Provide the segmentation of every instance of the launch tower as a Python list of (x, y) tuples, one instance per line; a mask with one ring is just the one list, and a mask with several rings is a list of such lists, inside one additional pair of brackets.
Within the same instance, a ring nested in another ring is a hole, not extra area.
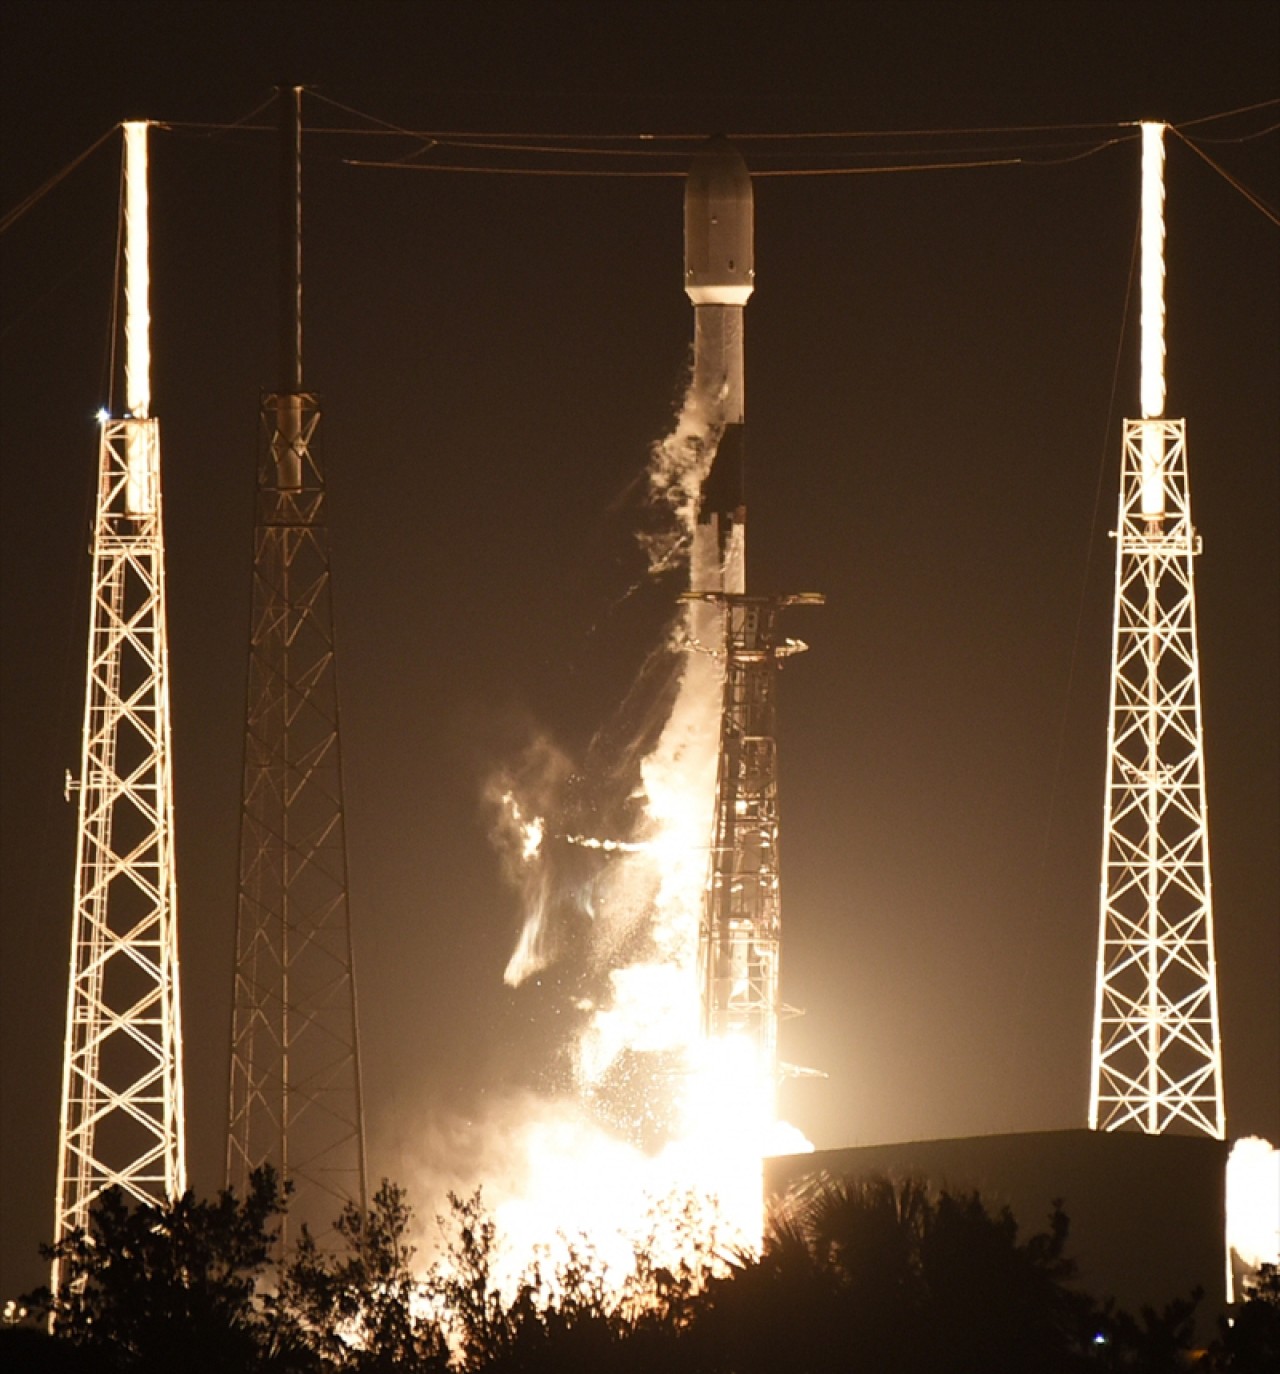
[[(67, 778), (78, 799), (76, 866), (56, 1188), (55, 1243), (88, 1223), (90, 1206), (105, 1189), (118, 1185), (134, 1201), (157, 1203), (185, 1191), (184, 1118), (173, 827), (172, 762), (158, 421), (150, 412), (147, 124), (124, 124), (126, 361), (124, 414), (101, 416), (82, 752), (78, 779)], [(50, 1289), (59, 1290), (59, 1262), (54, 1260)]]
[(1201, 543), (1191, 521), (1184, 420), (1165, 418), (1163, 124), (1142, 124), (1142, 310), (1141, 419), (1125, 421), (1118, 518), (1106, 791), (1089, 1121), (1092, 1130), (1132, 1128), (1151, 1134), (1184, 1129), (1224, 1139), (1225, 1125), (1216, 981), (1193, 568)]
[(770, 1083), (776, 1077), (780, 934), (779, 833), (776, 752), (776, 677), (781, 659), (806, 649), (800, 641), (778, 639), (777, 616), (786, 606), (823, 604), (821, 595), (807, 593), (787, 596), (708, 595), (722, 610), (724, 688), (709, 880), (699, 941), (703, 1031), (709, 1038), (745, 1037), (756, 1055), (762, 1078)]
[(367, 1192), (362, 1095), (350, 915), (329, 545), (323, 474), (316, 447), (319, 402), (303, 385), (301, 291), (301, 88), (283, 88), (281, 94), (284, 225), (279, 391), (264, 396), (256, 513), (241, 828), (226, 1178), (229, 1186), (244, 1190), (250, 1170), (269, 1161), (294, 1186), (290, 1223), (310, 1222), (319, 1235), (349, 1201), (365, 1209)]

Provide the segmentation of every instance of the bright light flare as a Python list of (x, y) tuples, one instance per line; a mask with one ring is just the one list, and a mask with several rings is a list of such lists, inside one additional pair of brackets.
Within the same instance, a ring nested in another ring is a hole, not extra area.
[(529, 863), (539, 855), (545, 832), (545, 821), (539, 816), (526, 817), (514, 793), (508, 790), (501, 796), (501, 802), (510, 823), (519, 836), (520, 844), (520, 857), (523, 862)]
[(1165, 234), (1164, 211), (1164, 123), (1144, 122), (1142, 126), (1141, 313), (1141, 401), (1143, 418), (1163, 416), (1165, 403), (1165, 306), (1164, 293), (1165, 271), (1164, 252)]
[(1263, 1138), (1247, 1137), (1237, 1141), (1232, 1148), (1227, 1165), (1227, 1241), (1243, 1263), (1256, 1269), (1263, 1264), (1280, 1264), (1280, 1151)]
[[(1150, 421), (1163, 416), (1165, 405), (1165, 359), (1164, 166), (1163, 123), (1142, 123), (1141, 262), (1141, 357), (1140, 400), (1143, 418)], [(1153, 423), (1145, 426), (1142, 435), (1142, 479), (1141, 506), (1143, 517), (1153, 521), (1163, 516), (1165, 508), (1164, 479), (1164, 427)]]
[(126, 348), (125, 403), (127, 414), (140, 420), (150, 414), (150, 348), (147, 122), (131, 121), (123, 124), (125, 145), (125, 256)]
[(144, 423), (149, 416), (151, 400), (150, 383), (149, 238), (148, 214), (147, 123), (135, 121), (124, 123), (125, 157), (124, 181), (125, 185), (125, 409), (132, 422), (124, 435), (126, 471), (125, 510), (132, 517), (151, 516), (157, 511), (158, 477), (158, 456), (154, 442), (154, 427)]

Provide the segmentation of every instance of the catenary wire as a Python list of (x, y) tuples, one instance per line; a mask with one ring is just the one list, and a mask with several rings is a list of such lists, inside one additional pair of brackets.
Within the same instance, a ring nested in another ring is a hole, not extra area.
[(90, 156), (121, 127), (118, 123), (110, 128), (54, 175), (28, 195), (25, 199), (0, 218), (0, 234), (4, 233), (38, 203), (74, 170)]
[(1271, 207), (1200, 148), (1195, 142), (1179, 132), (1176, 128), (1170, 126), (1173, 132), (1193, 151), (1221, 176), (1249, 202), (1274, 224), (1280, 227), (1280, 215)]
[[(686, 179), (686, 169), (642, 171), (570, 168), (520, 168), (508, 166), (485, 166), (470, 164), (412, 163), (351, 159), (343, 159), (345, 165), (361, 167), (423, 172), (464, 173), (538, 177), (664, 179)], [(765, 169), (751, 172), (752, 178), (842, 176), (1022, 165), (1026, 160), (1019, 158), (987, 159), (973, 161), (905, 164), (888, 166), (779, 169)]]
[(1229, 118), (1234, 116), (1280, 105), (1280, 97), (1271, 98), (1245, 106), (1204, 116), (1191, 120), (1182, 121), (1179, 127), (1184, 128)]

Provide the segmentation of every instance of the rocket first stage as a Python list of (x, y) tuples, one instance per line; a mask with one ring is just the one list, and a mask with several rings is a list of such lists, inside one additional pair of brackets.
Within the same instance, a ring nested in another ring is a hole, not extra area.
[(745, 592), (745, 507), (743, 494), (744, 412), (743, 310), (754, 288), (753, 199), (750, 175), (740, 153), (723, 136), (709, 139), (695, 155), (687, 178), (684, 203), (685, 289), (696, 310), (692, 400), (711, 460), (701, 488), (691, 567), (691, 592)]

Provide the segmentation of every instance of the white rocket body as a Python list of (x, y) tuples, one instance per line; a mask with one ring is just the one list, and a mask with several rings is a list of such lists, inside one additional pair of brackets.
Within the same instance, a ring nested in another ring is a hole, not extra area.
[(691, 560), (692, 592), (745, 592), (745, 503), (743, 495), (743, 462), (745, 407), (743, 310), (754, 288), (753, 199), (750, 175), (740, 154), (726, 139), (710, 138), (695, 156), (686, 184), (684, 208), (685, 246), (685, 289), (695, 308), (695, 336), (692, 399), (713, 453), (702, 485)]

